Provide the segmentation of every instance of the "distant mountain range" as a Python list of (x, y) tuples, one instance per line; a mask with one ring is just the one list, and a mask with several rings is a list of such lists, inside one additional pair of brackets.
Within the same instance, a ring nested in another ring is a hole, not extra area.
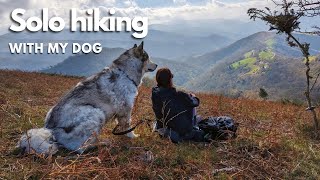
[(72, 56), (69, 57), (62, 62), (58, 64), (43, 70), (42, 71), (47, 73), (56, 74), (70, 75), (75, 76), (89, 76), (94, 74), (100, 71), (105, 67), (110, 65), (112, 62), (114, 60), (122, 54), (125, 50), (126, 49), (120, 48), (103, 48), (103, 49), (100, 54), (88, 53), (90, 54), (80, 54)]
[[(33, 70), (37, 70), (52, 66), (62, 61), (72, 55), (71, 46), (72, 43), (83, 43), (87, 42), (92, 44), (97, 42), (101, 43), (103, 47), (114, 48), (124, 48), (126, 49), (132, 47), (134, 43), (138, 43), (142, 40), (133, 39), (130, 32), (109, 33), (103, 32), (71, 32), (67, 30), (58, 33), (46, 32), (40, 32), (34, 33), (28, 32), (14, 33), (10, 33), (0, 36), (0, 55), (4, 60), (0, 60), (0, 67), (3, 69), (12, 69)], [(169, 59), (183, 59), (179, 57), (187, 57), (204, 53), (221, 48), (234, 42), (235, 39), (215, 34), (211, 34), (203, 37), (197, 36), (177, 34), (173, 32), (168, 32), (150, 29), (148, 35), (144, 40), (146, 43), (146, 49), (152, 56)], [(14, 43), (17, 42), (35, 42), (33, 43), (41, 42), (45, 44), (45, 45), (50, 42), (54, 42), (69, 43), (68, 49), (66, 54), (53, 55), (43, 54), (12, 54), (9, 52), (8, 43)]]
[[(48, 68), (42, 71), (42, 72), (54, 74), (72, 75), (75, 76), (89, 76), (96, 73), (100, 71), (105, 67), (110, 65), (112, 62), (114, 60), (127, 50), (126, 49), (120, 48), (104, 48), (100, 54), (88, 53), (90, 54), (82, 54), (71, 56), (62, 62), (54, 66)], [(200, 68), (195, 67), (186, 63), (181, 62), (177, 62), (170, 60), (162, 58), (150, 58), (156, 63), (157, 63), (159, 68), (164, 67), (169, 67), (175, 74), (174, 83), (180, 86), (190, 79), (194, 77), (200, 72)], [(152, 77), (155, 75), (155, 71), (154, 73), (148, 73), (147, 76)]]
[(268, 28), (268, 27), (264, 22), (260, 21), (247, 21), (249, 22), (239, 20), (225, 19), (198, 19), (196, 20), (178, 20), (164, 24), (156, 24), (150, 25), (151, 28), (162, 31), (177, 32), (184, 35), (191, 36), (196, 36), (194, 35), (203, 36), (210, 36), (214, 31), (216, 35), (217, 34), (221, 34), (230, 38), (237, 39), (237, 40), (248, 36), (254, 33), (262, 31)]

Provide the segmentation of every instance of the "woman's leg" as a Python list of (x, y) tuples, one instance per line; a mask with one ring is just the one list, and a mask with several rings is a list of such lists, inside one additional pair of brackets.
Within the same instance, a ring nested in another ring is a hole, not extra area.
[(182, 141), (183, 140), (178, 133), (170, 129), (164, 128), (159, 128), (161, 129), (157, 129), (156, 132), (158, 132), (161, 138), (162, 137), (167, 138), (169, 137), (172, 142), (174, 143), (178, 143)]

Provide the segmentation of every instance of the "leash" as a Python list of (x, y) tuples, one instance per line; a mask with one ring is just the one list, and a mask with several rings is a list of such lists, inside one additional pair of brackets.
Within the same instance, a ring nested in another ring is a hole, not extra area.
[(124, 135), (128, 133), (133, 131), (134, 130), (140, 125), (144, 123), (148, 123), (147, 124), (151, 129), (151, 125), (149, 123), (153, 121), (149, 119), (144, 119), (146, 120), (141, 120), (135, 125), (127, 130), (120, 132), (116, 132), (118, 127), (120, 126), (118, 125), (112, 130), (112, 134), (117, 135)]

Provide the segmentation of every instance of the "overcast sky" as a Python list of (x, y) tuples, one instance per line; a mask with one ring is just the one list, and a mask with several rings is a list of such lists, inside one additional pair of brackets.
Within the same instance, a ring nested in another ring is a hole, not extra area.
[(149, 24), (158, 24), (177, 20), (181, 19), (186, 20), (209, 19), (235, 19), (244, 21), (248, 21), (248, 17), (246, 13), (247, 9), (251, 7), (255, 7), (264, 8), (262, 7), (273, 5), (270, 0), (219, 0), (221, 1), (213, 0), (0, 0), (0, 17), (1, 23), (0, 28), (0, 32), (5, 32), (13, 22), (10, 19), (10, 13), (17, 8), (23, 8), (27, 10), (25, 17), (32, 16), (36, 16), (40, 17), (40, 10), (43, 8), (49, 8), (49, 16), (54, 16), (54, 15), (62, 17), (67, 22), (69, 19), (69, 12), (70, 8), (77, 8), (79, 11), (79, 16), (85, 10), (89, 8), (100, 8), (102, 12), (106, 12), (111, 7), (116, 9), (116, 13), (115, 16), (127, 16), (131, 17), (138, 16), (145, 16), (149, 18)]

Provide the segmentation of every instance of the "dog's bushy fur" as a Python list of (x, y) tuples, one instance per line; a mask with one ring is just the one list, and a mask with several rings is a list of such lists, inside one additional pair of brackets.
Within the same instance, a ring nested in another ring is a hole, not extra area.
[[(135, 45), (124, 53), (117, 59), (113, 62), (111, 66), (105, 68), (100, 72), (94, 76), (90, 77), (79, 83), (56, 104), (47, 114), (44, 127), (39, 129), (32, 129), (22, 136), (18, 144), (19, 147), (24, 149), (26, 153), (35, 152), (37, 153), (52, 154), (58, 151), (58, 145), (73, 151), (81, 153), (87, 149), (91, 145), (95, 143), (100, 132), (105, 123), (113, 119), (116, 119), (121, 130), (126, 130), (130, 127), (131, 119), (130, 119), (135, 97), (144, 74), (155, 70), (157, 65), (150, 61), (148, 54), (143, 50), (143, 41), (139, 46)], [(131, 138), (136, 137), (133, 131), (126, 135)]]

